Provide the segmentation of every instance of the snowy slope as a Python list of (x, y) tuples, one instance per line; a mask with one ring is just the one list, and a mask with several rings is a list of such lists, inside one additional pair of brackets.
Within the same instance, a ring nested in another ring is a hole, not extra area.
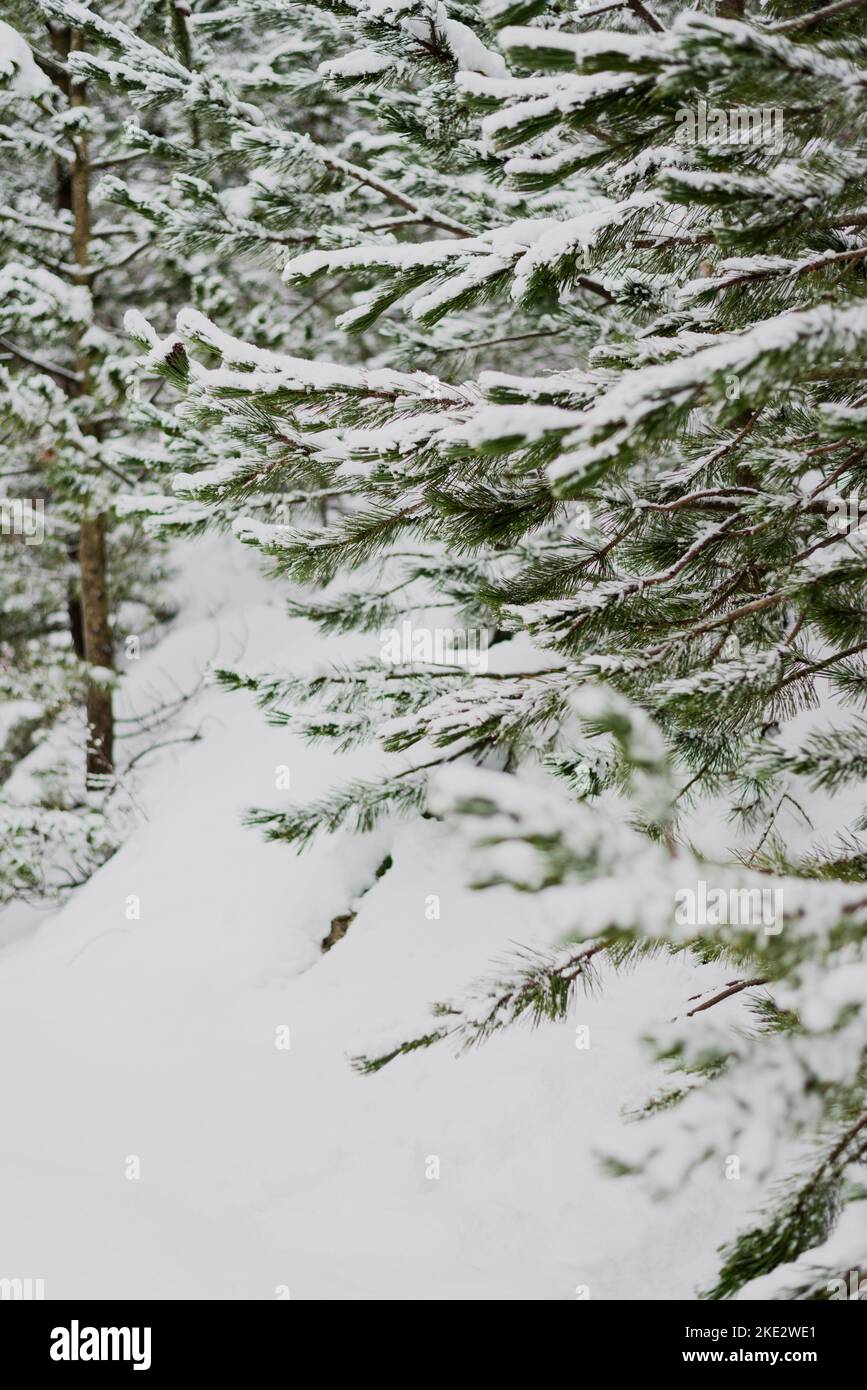
[[(513, 944), (534, 939), (533, 903), (516, 912), (502, 892), (470, 893), (447, 833), (432, 821), (388, 827), (365, 839), (337, 836), (299, 857), (240, 824), (247, 806), (278, 803), (274, 769), (290, 767), (293, 797), (307, 797), (381, 756), (368, 750), (342, 759), (268, 726), (248, 698), (207, 689), (155, 741), (198, 731), (199, 742), (169, 746), (141, 760), (129, 779), (140, 822), (127, 844), (66, 906), (0, 951), (0, 1046), (7, 1061), (0, 1084), (4, 1136), (0, 1164), (0, 1275), (44, 1278), (48, 1297), (275, 1298), (356, 1299), (571, 1299), (585, 1286), (591, 1299), (689, 1298), (714, 1272), (714, 1248), (739, 1225), (755, 1195), (748, 1186), (704, 1171), (673, 1205), (653, 1205), (634, 1183), (602, 1177), (597, 1157), (622, 1124), (621, 1106), (641, 1102), (659, 1081), (631, 1039), (722, 979), (721, 971), (655, 961), (605, 982), (600, 995), (577, 1000), (573, 1024), (510, 1031), (458, 1060), (444, 1046), (404, 1057), (371, 1078), (354, 1073), (346, 1057), (378, 1034), (425, 1023), (429, 1001), (459, 992)], [(324, 639), (282, 615), (276, 586), (262, 582), (243, 548), (212, 539), (193, 549), (190, 616), (130, 674), (127, 710), (193, 687), (200, 667), (213, 658), (297, 669), (363, 650), (345, 639)], [(357, 906), (358, 917), (328, 955), (319, 949), (331, 919)], [(590, 1025), (590, 1050), (576, 1048), (576, 1024)], [(425, 915), (430, 893), (441, 898), (439, 921)], [(377, 881), (374, 873), (388, 851), (394, 866)], [(140, 898), (140, 919), (126, 916), (132, 894)], [(130, 1156), (140, 1160), (140, 1177), (128, 1178)], [(275, 1045), (288, 1027), (291, 1047)]]

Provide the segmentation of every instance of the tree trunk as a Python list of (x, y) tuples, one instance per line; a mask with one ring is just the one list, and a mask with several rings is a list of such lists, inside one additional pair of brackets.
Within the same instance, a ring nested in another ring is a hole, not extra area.
[[(113, 669), (113, 644), (110, 626), (106, 577), (105, 520), (101, 517), (83, 518), (80, 528), (80, 571), (85, 660), (89, 666), (109, 670)], [(87, 709), (88, 741), (86, 771), (89, 786), (98, 785), (113, 769), (113, 713), (111, 688), (98, 678), (88, 680), (86, 705)]]
[[(106, 524), (104, 515), (90, 515), (86, 513), (80, 522), (79, 545), (80, 591), (83, 632), (84, 660), (90, 668), (101, 668), (96, 680), (88, 676), (86, 703), (88, 734), (86, 761), (86, 780), (88, 787), (100, 787), (113, 770), (113, 743), (114, 729), (112, 690), (102, 674), (114, 668), (112, 631), (110, 626), (106, 554)], [(79, 133), (72, 139), (75, 155), (71, 171), (71, 202), (74, 221), (73, 236), (73, 255), (77, 268), (76, 283), (88, 285), (92, 277), (87, 267), (91, 233), (90, 187), (91, 174), (86, 133)], [(77, 366), (82, 378), (80, 391), (88, 392), (89, 355), (83, 350), (78, 353)], [(71, 81), (68, 100), (72, 108), (85, 104), (84, 84)], [(83, 46), (81, 34), (74, 30), (70, 36), (70, 51)], [(97, 433), (93, 426), (84, 425), (85, 431)]]
[[(70, 581), (67, 591), (67, 613), (73, 650), (76, 657), (81, 661), (85, 661), (84, 631), (82, 605), (78, 587)], [(78, 564), (78, 551), (76, 548), (75, 557), (76, 564)]]

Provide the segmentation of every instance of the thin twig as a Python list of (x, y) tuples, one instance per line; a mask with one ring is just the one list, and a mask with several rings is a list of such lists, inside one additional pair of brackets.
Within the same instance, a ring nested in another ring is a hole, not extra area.
[(164, 741), (141, 750), (130, 760), (125, 769), (125, 773), (129, 772), (140, 759), (162, 748), (184, 743), (193, 743), (201, 740), (202, 734), (197, 730), (194, 734)]
[(78, 384), (82, 379), (80, 374), (72, 371), (31, 354), (4, 337), (0, 336), (0, 345), (24, 364), (34, 367), (38, 370), (57, 377), (66, 382)]
[(432, 349), (433, 354), (439, 356), (464, 351), (470, 352), (481, 348), (559, 335), (570, 331), (569, 326), (557, 329), (543, 330), (504, 336), (483, 340), (473, 343), (464, 343), (447, 347), (436, 347)]
[(837, 2), (823, 8), (770, 26), (770, 32), (777, 33), (787, 32), (796, 29), (810, 27), (827, 19), (863, 5), (866, 0), (835, 0)]
[(654, 32), (661, 33), (665, 32), (664, 26), (660, 23), (647, 7), (642, 2), (642, 0), (627, 0), (628, 7), (635, 15), (643, 20)]
[(686, 1017), (691, 1017), (698, 1013), (708, 1009), (720, 1002), (748, 988), (761, 986), (769, 983), (769, 977), (758, 977), (736, 982), (710, 999), (687, 1012)]

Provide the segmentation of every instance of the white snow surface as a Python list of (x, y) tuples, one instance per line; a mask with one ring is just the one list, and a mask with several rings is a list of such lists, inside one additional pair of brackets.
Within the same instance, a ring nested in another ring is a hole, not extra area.
[[(541, 934), (531, 901), (500, 889), (472, 893), (455, 843), (438, 823), (417, 819), (358, 838), (340, 834), (300, 855), (240, 823), (245, 808), (316, 796), (351, 773), (372, 772), (383, 755), (366, 750), (342, 758), (267, 724), (249, 698), (210, 687), (183, 708), (178, 724), (152, 741), (198, 730), (201, 738), (142, 757), (127, 779), (140, 822), (125, 846), (59, 912), (39, 917), (0, 950), (0, 1045), (7, 1060), (0, 1083), (4, 1138), (0, 1168), (1, 1274), (44, 1278), (47, 1297), (271, 1299), (280, 1285), (298, 1299), (572, 1299), (586, 1285), (591, 1299), (690, 1298), (714, 1276), (716, 1246), (745, 1222), (757, 1193), (717, 1172), (699, 1171), (670, 1204), (654, 1204), (635, 1182), (602, 1176), (598, 1159), (623, 1133), (622, 1107), (641, 1103), (662, 1081), (634, 1042), (640, 1033), (679, 1012), (690, 994), (719, 987), (724, 971), (659, 960), (603, 981), (596, 995), (578, 997), (568, 1023), (508, 1030), (459, 1059), (444, 1045), (413, 1053), (367, 1078), (350, 1069), (349, 1054), (426, 1030), (429, 1002), (460, 994), (507, 952)], [(361, 655), (375, 639), (323, 639), (305, 623), (284, 618), (279, 587), (261, 579), (248, 551), (224, 537), (187, 544), (185, 619), (126, 679), (125, 714), (192, 687), (202, 666), (215, 659), (254, 668), (314, 669)], [(357, 918), (328, 954), (319, 948), (333, 917), (358, 908)], [(275, 791), (275, 768), (289, 766), (292, 792)], [(141, 898), (140, 920), (126, 919), (130, 895)], [(590, 1048), (575, 1046), (578, 1025), (590, 1026)], [(425, 915), (432, 893), (441, 901), (438, 921)], [(375, 870), (390, 851), (394, 866), (375, 882)], [(125, 1176), (131, 1155), (140, 1159), (140, 1178)], [(289, 1027), (291, 1047), (277, 1048), (278, 1029)]]
[(397, 59), (389, 55), (383, 54), (372, 48), (356, 49), (339, 58), (319, 63), (318, 73), (323, 76), (346, 77), (356, 77), (377, 75), (396, 66)]
[(11, 90), (16, 94), (23, 97), (32, 97), (51, 88), (51, 81), (36, 64), (30, 46), (21, 34), (8, 23), (0, 21), (0, 75), (7, 76), (11, 74)]

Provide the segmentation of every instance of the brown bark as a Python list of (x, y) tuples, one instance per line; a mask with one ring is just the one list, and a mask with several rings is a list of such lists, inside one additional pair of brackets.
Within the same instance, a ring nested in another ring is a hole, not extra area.
[[(113, 641), (109, 618), (106, 570), (105, 523), (103, 517), (82, 518), (80, 529), (80, 549), (79, 556), (85, 660), (89, 666), (113, 670)], [(113, 769), (113, 709), (111, 688), (99, 680), (88, 679), (86, 702), (88, 739), (86, 770), (88, 785), (98, 785)]]
[[(67, 592), (67, 614), (73, 650), (77, 658), (82, 661), (85, 659), (84, 634), (84, 624), (81, 600), (77, 587), (70, 582)], [(76, 564), (78, 561), (78, 551), (76, 548), (75, 556)]]
[[(105, 516), (85, 513), (80, 522), (79, 548), (80, 598), (85, 662), (89, 667), (112, 671), (114, 664), (108, 593)], [(112, 690), (103, 679), (88, 679), (86, 697), (88, 736), (86, 759), (86, 780), (89, 787), (100, 786), (112, 772), (114, 729)], [(91, 173), (86, 134), (79, 133), (74, 139), (75, 156), (71, 171), (70, 192), (73, 220), (73, 257), (78, 270), (74, 278), (78, 284), (88, 284), (92, 276), (87, 269), (91, 234), (90, 186)], [(75, 364), (81, 376), (80, 392), (84, 395), (89, 390), (88, 373), (90, 365), (87, 352), (80, 350)], [(69, 101), (72, 108), (85, 103), (84, 85), (72, 81), (69, 90)], [(70, 52), (83, 47), (81, 34), (73, 30), (68, 41)], [(95, 427), (84, 425), (90, 432), (97, 433)]]
[[(78, 585), (69, 585), (67, 608), (74, 652), (90, 667), (111, 670), (114, 666), (107, 577), (106, 518), (87, 509), (80, 520), (78, 541), (72, 553), (78, 561)], [(76, 268), (71, 276), (75, 284), (89, 286), (93, 277), (88, 267), (91, 233), (91, 170), (86, 133), (78, 132), (71, 136), (74, 156), (71, 166), (56, 165), (56, 207), (73, 212), (72, 257)], [(87, 737), (86, 780), (88, 787), (100, 787), (112, 772), (114, 731), (112, 691), (104, 680), (87, 678), (86, 698)], [(82, 33), (70, 28), (48, 24), (53, 49), (65, 63), (71, 52), (84, 48)], [(90, 354), (79, 342), (76, 353), (76, 379), (62, 384), (70, 395), (85, 396), (90, 391)], [(86, 101), (84, 84), (72, 79), (64, 66), (53, 72), (49, 67), (49, 74), (72, 108), (81, 107)], [(82, 431), (98, 437), (99, 427), (84, 419)]]

